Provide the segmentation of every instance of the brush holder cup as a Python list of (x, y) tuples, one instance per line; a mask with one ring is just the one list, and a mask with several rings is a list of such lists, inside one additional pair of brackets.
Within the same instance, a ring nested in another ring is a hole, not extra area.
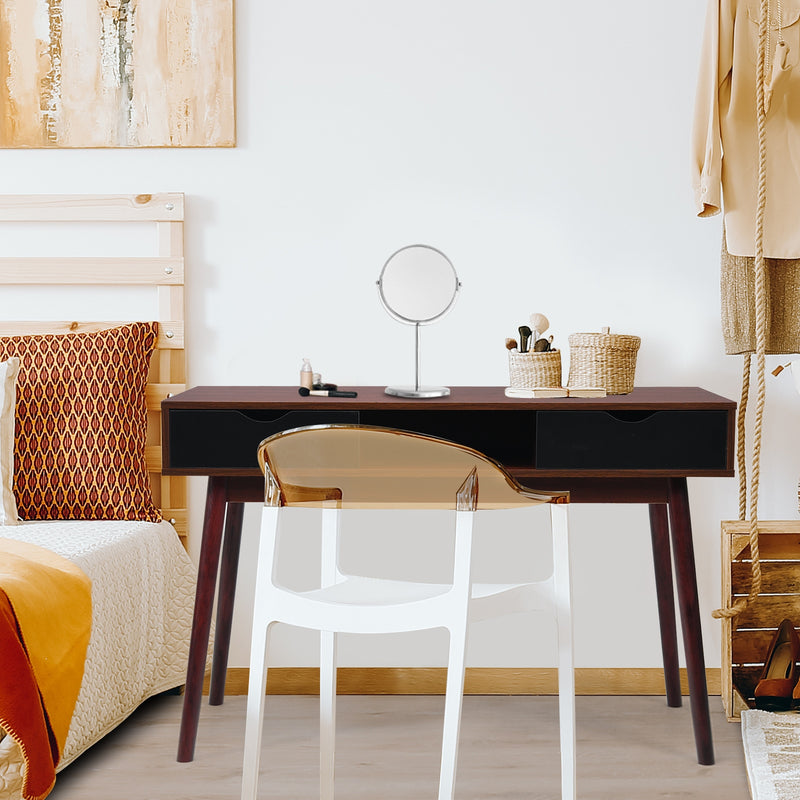
[(627, 394), (633, 391), (637, 353), (641, 342), (640, 337), (631, 335), (611, 334), (607, 328), (600, 333), (578, 333), (569, 335), (570, 359), (568, 388), (603, 387), (609, 395)]
[(516, 388), (537, 388), (562, 387), (561, 353), (559, 349), (545, 352), (529, 352), (523, 353), (509, 352), (509, 364), (510, 386)]

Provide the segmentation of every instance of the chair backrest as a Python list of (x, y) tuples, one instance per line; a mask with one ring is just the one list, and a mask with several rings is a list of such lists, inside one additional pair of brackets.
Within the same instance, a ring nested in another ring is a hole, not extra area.
[(259, 445), (258, 458), (266, 479), (265, 500), (266, 505), (297, 506), (335, 505), (342, 508), (465, 508), (457, 502), (458, 492), (471, 494), (470, 509), (510, 508), (541, 503), (568, 502), (568, 492), (538, 493), (523, 488), (497, 463), (473, 449), (441, 439), (417, 433), (381, 427), (353, 425), (323, 425), (293, 429), (273, 435)]

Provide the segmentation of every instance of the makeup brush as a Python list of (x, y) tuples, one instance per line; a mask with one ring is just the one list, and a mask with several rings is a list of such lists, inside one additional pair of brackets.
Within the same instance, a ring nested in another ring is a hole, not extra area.
[(343, 397), (352, 398), (357, 397), (357, 392), (333, 390), (319, 390), (309, 389), (305, 387), (298, 387), (299, 394), (304, 397), (309, 396)]
[(533, 313), (530, 317), (530, 326), (534, 333), (534, 341), (542, 336), (549, 327), (549, 322), (546, 316), (540, 313)]
[(505, 345), (506, 349), (510, 351), (512, 350), (516, 350), (518, 346), (517, 340), (512, 338), (505, 338)]
[(528, 352), (530, 339), (532, 334), (531, 328), (526, 325), (521, 325), (518, 330), (520, 335), (519, 346), (519, 352), (524, 353)]

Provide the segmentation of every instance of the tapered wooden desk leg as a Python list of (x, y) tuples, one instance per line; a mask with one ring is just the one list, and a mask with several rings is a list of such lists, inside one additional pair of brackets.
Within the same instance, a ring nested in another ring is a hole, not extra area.
[(698, 762), (706, 766), (715, 763), (710, 719), (697, 586), (690, 513), (686, 477), (669, 478), (669, 513), (676, 575), (676, 579), (687, 667), (690, 701)]
[(674, 597), (668, 515), (666, 504), (651, 504), (649, 508), (655, 579), (662, 648), (667, 705), (671, 707), (678, 707), (682, 706)]
[(177, 758), (178, 762), (187, 762), (193, 759), (202, 695), (203, 684), (218, 566), (226, 501), (226, 478), (209, 477), (201, 549), (198, 568), (198, 575), (188, 663)]
[(244, 509), (244, 503), (228, 503), (226, 509), (224, 533), (220, 571), (213, 658), (208, 702), (212, 705), (221, 705), (224, 700), (225, 687), (239, 557)]

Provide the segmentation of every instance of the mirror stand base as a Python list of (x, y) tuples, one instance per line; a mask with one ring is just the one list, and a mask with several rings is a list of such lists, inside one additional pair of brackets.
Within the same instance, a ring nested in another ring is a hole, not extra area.
[(385, 394), (398, 397), (422, 399), (450, 396), (450, 389), (446, 387), (438, 387), (422, 386), (418, 387), (410, 386), (390, 386), (385, 388)]

